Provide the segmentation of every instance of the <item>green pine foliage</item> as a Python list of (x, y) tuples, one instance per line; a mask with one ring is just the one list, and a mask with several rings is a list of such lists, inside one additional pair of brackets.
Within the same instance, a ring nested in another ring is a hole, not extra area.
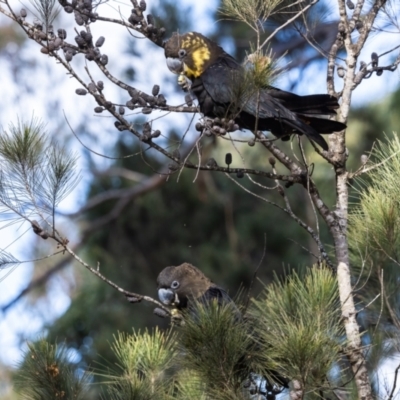
[(391, 327), (395, 326), (400, 329), (400, 315), (399, 311), (400, 301), (398, 294), (398, 282), (400, 278), (400, 188), (398, 182), (400, 171), (400, 140), (397, 134), (391, 138), (387, 137), (385, 142), (379, 140), (371, 156), (372, 161), (365, 166), (370, 169), (367, 180), (359, 179), (359, 201), (352, 209), (349, 217), (350, 223), (349, 242), (352, 253), (354, 275), (357, 279), (358, 296), (363, 304), (368, 304), (368, 310), (363, 313), (365, 327), (374, 329), (379, 322), (384, 323), (381, 327), (391, 337)]
[(223, 0), (220, 11), (222, 15), (230, 19), (240, 21), (245, 23), (254, 29), (260, 21), (265, 22), (283, 2), (285, 0), (273, 0), (269, 1), (255, 0)]
[(182, 363), (187, 370), (192, 371), (199, 379), (199, 383), (205, 387), (204, 391), (209, 398), (230, 399), (243, 399), (243, 384), (252, 370), (253, 360), (256, 354), (256, 344), (254, 338), (251, 334), (251, 325), (243, 318), (233, 302), (220, 305), (217, 301), (213, 301), (209, 304), (197, 303), (185, 315), (179, 342), (182, 355), (183, 353)]
[(400, 141), (398, 136), (394, 136), (392, 140), (388, 140), (386, 144), (379, 141), (372, 155), (376, 166), (368, 175), (368, 181), (361, 181), (362, 185), (360, 191), (360, 202), (353, 210), (351, 214), (351, 241), (353, 249), (365, 255), (365, 259), (370, 261), (375, 257), (392, 258), (395, 263), (399, 259), (400, 253), (400, 206), (400, 188), (398, 182), (400, 171)]
[(271, 363), (276, 371), (282, 375), (290, 378), (299, 381), (306, 390), (317, 390), (324, 386), (328, 372), (339, 359), (339, 355), (343, 344), (341, 338), (344, 332), (340, 324), (340, 307), (336, 280), (330, 270), (313, 268), (309, 270), (302, 276), (294, 272), (283, 281), (277, 281), (266, 288), (260, 298), (253, 301), (253, 307), (250, 311), (253, 318), (258, 321), (255, 325), (256, 333), (260, 338), (265, 347), (263, 354), (267, 363)]
[(170, 331), (162, 332), (156, 328), (151, 334), (147, 330), (143, 333), (135, 332), (131, 335), (119, 333), (115, 339), (112, 349), (117, 357), (119, 370), (112, 374), (102, 374), (106, 381), (106, 394), (103, 399), (122, 400), (137, 400), (166, 399), (171, 398), (170, 393), (173, 384), (171, 370), (175, 363), (177, 354), (176, 347), (176, 334)]
[(33, 118), (29, 123), (20, 121), (15, 125), (10, 124), (9, 130), (3, 130), (0, 136), (0, 161), (1, 165), (0, 184), (0, 212), (6, 213), (7, 217), (17, 220), (31, 220), (35, 219), (42, 221), (52, 217), (54, 225), (55, 207), (67, 196), (77, 183), (80, 177), (75, 173), (76, 156), (50, 140), (43, 124)]
[(15, 386), (23, 399), (32, 400), (48, 400), (52, 399), (73, 400), (84, 400), (88, 390), (88, 384), (91, 376), (87, 373), (80, 373), (79, 375), (69, 360), (66, 347), (53, 345), (44, 340), (40, 340), (36, 342), (28, 344), (28, 349), (15, 377)]
[[(157, 328), (150, 331), (117, 334), (111, 347), (117, 359), (115, 368), (95, 374), (102, 379), (103, 398), (109, 400), (160, 400), (185, 399), (242, 400), (251, 399), (254, 394), (250, 388), (252, 377), (257, 376), (265, 381), (285, 383), (295, 380), (299, 381), (310, 399), (317, 393), (329, 392), (327, 377), (334, 367), (338, 372), (343, 344), (343, 331), (340, 325), (340, 312), (336, 281), (330, 270), (313, 268), (301, 274), (293, 273), (265, 288), (259, 299), (251, 299), (247, 312), (240, 311), (233, 301), (221, 304), (214, 300), (208, 303), (196, 302), (182, 315), (182, 322), (164, 331)], [(86, 378), (77, 379), (60, 352), (46, 342), (42, 341), (32, 345), (18, 374), (21, 389), (27, 391), (25, 398), (45, 400), (64, 397), (55, 397), (54, 393), (64, 393), (78, 396)], [(30, 381), (29, 388), (21, 383)]]

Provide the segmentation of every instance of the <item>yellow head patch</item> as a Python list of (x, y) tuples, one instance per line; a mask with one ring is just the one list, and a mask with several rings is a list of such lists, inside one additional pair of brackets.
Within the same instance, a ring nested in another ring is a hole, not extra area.
[(184, 60), (184, 72), (186, 76), (190, 79), (197, 78), (203, 73), (205, 68), (205, 64), (209, 61), (211, 57), (211, 53), (210, 49), (208, 45), (202, 38), (190, 33), (184, 36), (187, 36), (182, 40), (181, 47), (187, 51), (187, 55)]
[(177, 59), (181, 60), (183, 73), (186, 77), (192, 80), (199, 77), (209, 65), (213, 63), (224, 51), (216, 43), (197, 32), (191, 32), (181, 35), (175, 33), (165, 44), (164, 48), (166, 59)]

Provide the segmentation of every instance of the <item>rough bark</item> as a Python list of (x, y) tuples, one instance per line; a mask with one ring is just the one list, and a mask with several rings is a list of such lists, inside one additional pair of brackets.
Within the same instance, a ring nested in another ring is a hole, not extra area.
[[(348, 218), (348, 173), (346, 169), (347, 153), (345, 137), (345, 131), (330, 136), (331, 162), (335, 168), (337, 198), (335, 210), (335, 223), (328, 223), (334, 240), (337, 263), (337, 275), (342, 315), (347, 338), (347, 353), (351, 366), (360, 400), (372, 400), (372, 390), (362, 346), (359, 328), (356, 318), (356, 309), (352, 289), (347, 236)], [(377, 12), (376, 3), (372, 8), (363, 31), (360, 35), (358, 43), (354, 44), (351, 37), (353, 26), (358, 18), (364, 3), (360, 0), (357, 3), (356, 9), (350, 21), (347, 15), (346, 6), (344, 0), (338, 0), (341, 25), (341, 30), (335, 43), (332, 47), (328, 64), (328, 90), (331, 94), (335, 93), (333, 76), (334, 68), (333, 62), (339, 48), (344, 46), (347, 54), (346, 61), (346, 71), (342, 93), (342, 101), (338, 116), (340, 121), (346, 122), (350, 109), (352, 93), (355, 87), (356, 66), (359, 53), (368, 35)]]

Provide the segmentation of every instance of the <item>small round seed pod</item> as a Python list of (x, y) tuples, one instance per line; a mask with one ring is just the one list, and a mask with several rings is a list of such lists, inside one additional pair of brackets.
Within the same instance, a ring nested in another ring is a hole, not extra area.
[(137, 99), (138, 104), (142, 107), (146, 107), (147, 106), (147, 102), (141, 97), (138, 97), (138, 101)]
[(20, 15), (23, 19), (24, 18), (27, 16), (27, 12), (26, 9), (22, 8), (20, 11)]
[(225, 158), (225, 163), (229, 166), (232, 162), (232, 154), (230, 153), (226, 153)]
[(87, 52), (89, 53), (85, 54), (85, 58), (89, 61), (94, 61), (95, 57), (93, 53), (94, 52)]
[(167, 102), (163, 94), (159, 94), (157, 100), (157, 104), (160, 106), (164, 106), (168, 103)]
[(100, 60), (99, 60), (101, 64), (105, 66), (106, 65), (108, 64), (108, 56), (104, 54), (100, 57)]
[(371, 64), (373, 68), (377, 67), (379, 62), (379, 58), (377, 53), (375, 52), (374, 51), (371, 55)]
[(74, 38), (75, 40), (75, 41), (81, 49), (82, 48), (86, 46), (86, 42), (82, 36), (78, 35)]
[(154, 138), (156, 138), (160, 136), (161, 134), (160, 130), (156, 130), (152, 133), (151, 137)]
[(145, 11), (147, 7), (147, 5), (145, 1), (146, 0), (141, 0), (139, 4), (139, 5), (141, 11)]
[(93, 37), (91, 33), (89, 32), (85, 32), (86, 34), (84, 38), (87, 43), (90, 44), (91, 44)]
[(93, 93), (97, 92), (97, 86), (92, 82), (91, 81), (88, 85), (88, 88), (91, 93)]
[(62, 39), (58, 37), (54, 40), (54, 43), (56, 49), (57, 49), (61, 46), (62, 42)]
[(75, 14), (75, 22), (80, 26), (84, 25), (85, 21), (83, 15), (81, 13), (77, 12), (73, 13)]
[(154, 85), (152, 89), (152, 94), (153, 96), (157, 96), (158, 95), (160, 90), (160, 86), (158, 85)]
[(223, 136), (226, 135), (227, 132), (225, 128), (220, 127), (219, 130), (219, 134)]
[(125, 113), (125, 108), (122, 106), (120, 106), (118, 110), (118, 111), (120, 115), (124, 115)]
[(131, 100), (130, 100), (126, 102), (126, 106), (128, 109), (133, 110), (135, 108), (134, 105), (133, 101)]
[(129, 95), (133, 98), (136, 98), (138, 95), (138, 91), (134, 88), (129, 88), (128, 91)]
[(67, 37), (67, 33), (65, 29), (58, 29), (57, 32), (59, 38), (63, 40), (65, 40)]
[(153, 25), (154, 27), (155, 23), (154, 18), (151, 14), (148, 14), (147, 17), (147, 22), (149, 25)]
[(65, 53), (65, 59), (68, 63), (69, 62), (72, 60), (73, 56), (73, 52), (69, 50)]
[(268, 160), (271, 166), (274, 167), (276, 163), (276, 159), (275, 158), (271, 156), (271, 157), (268, 158)]
[(97, 40), (95, 44), (96, 47), (100, 47), (104, 44), (105, 40), (106, 39), (102, 36), (100, 36)]
[(142, 109), (142, 113), (147, 115), (152, 113), (152, 109), (147, 107), (145, 107)]
[(156, 98), (151, 96), (147, 96), (146, 99), (147, 103), (151, 106), (154, 106), (156, 103)]
[(97, 82), (97, 86), (99, 90), (103, 90), (104, 89), (104, 85), (103, 80), (102, 82), (101, 80)]
[(137, 15), (133, 13), (132, 13), (130, 17), (128, 18), (128, 22), (132, 24), (133, 25), (135, 25), (142, 21), (142, 17)]
[(244, 177), (244, 172), (242, 170), (238, 170), (240, 171), (237, 171), (236, 175), (238, 179), (239, 178), (240, 179)]
[(159, 309), (158, 307), (154, 309), (153, 312), (155, 315), (161, 318), (167, 318), (169, 314), (164, 310), (160, 308)]
[(87, 91), (86, 90), (82, 88), (79, 88), (75, 90), (76, 94), (81, 95), (82, 95), (82, 96), (87, 94)]
[(102, 113), (104, 110), (104, 108), (100, 106), (96, 107), (94, 109), (95, 114), (96, 113)]

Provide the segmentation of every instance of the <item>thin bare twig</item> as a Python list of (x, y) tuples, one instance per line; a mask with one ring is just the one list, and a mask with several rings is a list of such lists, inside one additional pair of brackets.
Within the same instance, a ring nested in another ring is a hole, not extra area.
[(320, 0), (313, 0), (294, 16), (288, 20), (283, 24), (274, 30), (264, 41), (258, 49), (262, 49), (278, 32), (289, 25), (294, 21), (300, 16), (304, 14), (307, 10), (317, 3)]
[(162, 303), (148, 296), (130, 292), (122, 288), (101, 274), (97, 268), (96, 269), (92, 267), (83, 260), (69, 247), (62, 241), (55, 237), (53, 237), (63, 248), (67, 252), (77, 261), (92, 273), (109, 285), (118, 291), (126, 296), (131, 298), (135, 298), (138, 303), (143, 300), (152, 303), (156, 305), (170, 315), (171, 313), (169, 309), (165, 307)]
[(264, 240), (263, 253), (261, 258), (257, 266), (254, 271), (248, 290), (247, 295), (247, 300), (245, 305), (243, 314), (245, 314), (248, 308), (250, 301), (250, 293), (253, 287), (257, 273), (265, 257), (266, 253), (267, 240), (266, 233), (264, 233)]
[(395, 370), (393, 386), (392, 385), (392, 389), (388, 398), (388, 400), (392, 400), (394, 395), (395, 390), (397, 385), (397, 378), (400, 367), (400, 363)]

